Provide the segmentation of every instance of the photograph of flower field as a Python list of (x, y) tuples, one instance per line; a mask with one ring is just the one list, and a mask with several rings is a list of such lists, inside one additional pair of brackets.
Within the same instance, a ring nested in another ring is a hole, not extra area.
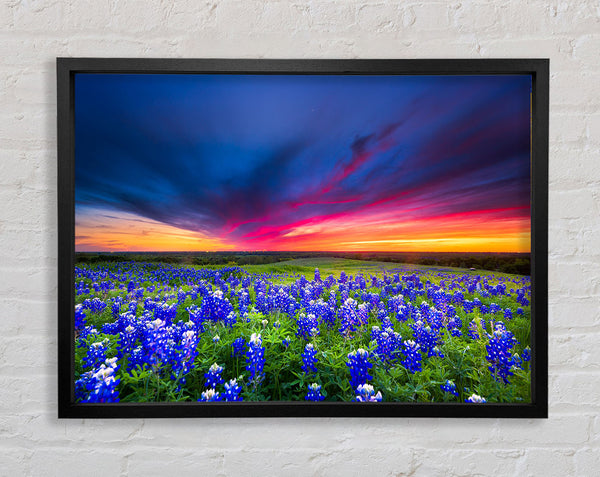
[(76, 74), (75, 83), (75, 251), (74, 289), (75, 401), (82, 403), (146, 402), (335, 401), (342, 402), (531, 403), (530, 154), (530, 76), (418, 76)]

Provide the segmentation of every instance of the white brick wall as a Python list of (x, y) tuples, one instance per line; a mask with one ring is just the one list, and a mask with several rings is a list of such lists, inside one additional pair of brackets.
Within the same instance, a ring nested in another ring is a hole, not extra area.
[[(185, 0), (173, 1), (129, 0), (4, 0), (0, 7), (0, 295), (3, 316), (0, 320), (0, 476), (218, 475), (412, 475), (416, 476), (517, 475), (597, 475), (600, 471), (600, 207), (600, 4), (597, 0), (415, 1), (355, 0)], [(550, 328), (550, 419), (541, 421), (526, 420), (342, 419), (60, 421), (56, 420), (56, 215), (55, 56), (229, 57), (322, 58), (551, 57), (549, 324)]]

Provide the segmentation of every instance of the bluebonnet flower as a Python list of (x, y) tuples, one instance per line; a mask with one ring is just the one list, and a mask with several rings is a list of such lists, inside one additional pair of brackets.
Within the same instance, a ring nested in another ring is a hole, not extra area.
[(474, 393), (471, 396), (466, 399), (465, 398), (465, 402), (472, 403), (485, 403), (487, 402), (486, 399)]
[(83, 308), (82, 304), (79, 304), (75, 306), (75, 316), (74, 327), (76, 331), (77, 332), (84, 328), (86, 325), (86, 315), (84, 311), (83, 312)]
[(256, 309), (265, 314), (271, 312), (268, 308), (266, 297), (264, 292), (260, 291), (261, 292), (257, 291), (255, 303)]
[(452, 336), (458, 337), (462, 336), (462, 330), (461, 332), (462, 325), (462, 321), (460, 317), (458, 316), (453, 316), (448, 320), (447, 327), (448, 330)]
[[(128, 369), (138, 366), (151, 370), (160, 377), (169, 378), (176, 381), (178, 386), (185, 383), (185, 376), (194, 366), (194, 361), (198, 353), (197, 347), (199, 338), (197, 325), (191, 321), (187, 322), (179, 322), (175, 325), (167, 326), (165, 322), (159, 319), (152, 320), (152, 312), (148, 312), (129, 324), (120, 338), (120, 343), (126, 343), (131, 350), (128, 360)], [(141, 343), (137, 347), (133, 348), (137, 342)], [(132, 332), (131, 328), (138, 328)]]
[(182, 332), (180, 342), (176, 343), (170, 345), (174, 352), (169, 360), (172, 370), (172, 379), (179, 379), (180, 384), (186, 384), (185, 375), (194, 368), (194, 361), (198, 353), (197, 347), (199, 339), (197, 334), (194, 330), (190, 329)]
[(363, 324), (364, 314), (362, 318), (357, 309), (357, 302), (351, 298), (347, 298), (338, 311), (338, 315), (340, 319), (341, 325), (339, 330), (342, 335), (349, 337), (351, 333), (355, 332), (357, 327), (361, 326)]
[(305, 349), (302, 355), (303, 364), (301, 368), (306, 374), (317, 371), (316, 364), (319, 361), (316, 357), (317, 351), (311, 343), (305, 345)]
[(223, 368), (216, 363), (214, 363), (209, 369), (209, 371), (204, 374), (205, 378), (205, 388), (216, 388), (216, 386), (224, 382), (222, 376)]
[(352, 388), (356, 389), (359, 385), (364, 384), (373, 377), (369, 373), (369, 369), (373, 367), (373, 364), (369, 362), (369, 352), (361, 348), (360, 347), (359, 349), (348, 354), (348, 362), (346, 363), (350, 370), (351, 377), (350, 382)]
[(296, 334), (296, 335), (308, 340), (312, 337), (318, 336), (320, 333), (318, 326), (318, 322), (314, 314), (307, 314), (302, 313), (298, 316), (297, 323), (298, 328)]
[(108, 359), (96, 369), (87, 372), (81, 375), (79, 379), (75, 382), (75, 397), (78, 402), (89, 403), (96, 403), (119, 402), (119, 393), (116, 388), (121, 381), (116, 379), (115, 374), (118, 368), (117, 363), (117, 358)]
[(178, 303), (183, 303), (186, 299), (188, 294), (187, 293), (187, 292), (181, 289), (179, 289), (177, 293), (177, 299)]
[(81, 281), (77, 283), (76, 287), (77, 295), (85, 294), (89, 294), (90, 293), (90, 289), (89, 288), (85, 283), (84, 281)]
[(357, 387), (357, 394), (355, 400), (359, 402), (382, 402), (382, 395), (379, 390), (375, 395), (375, 391), (373, 386), (369, 384), (362, 384)]
[(226, 322), (227, 318), (232, 311), (234, 311), (233, 306), (226, 297), (225, 299), (222, 290), (216, 290), (211, 293), (208, 293), (204, 298), (200, 308), (202, 316), (208, 321), (217, 322)]
[(459, 394), (456, 387), (455, 383), (453, 381), (447, 380), (444, 384), (440, 385), (442, 391), (449, 393), (455, 396), (458, 396)]
[(225, 326), (232, 328), (235, 324), (237, 321), (237, 317), (236, 312), (232, 311), (225, 317), (224, 322)]
[(422, 371), (422, 357), (419, 344), (412, 340), (405, 340), (404, 343), (404, 350), (405, 360), (402, 361), (402, 365), (411, 373), (419, 372)]
[[(131, 301), (128, 305), (128, 311), (133, 314), (135, 315), (137, 311), (138, 305), (137, 301)], [(158, 319), (158, 316), (157, 317)]]
[(233, 343), (232, 342), (233, 351), (231, 356), (234, 357), (240, 357), (244, 355), (246, 346), (246, 343), (243, 337), (238, 337), (240, 338), (235, 339)]
[(330, 274), (324, 281), (323, 283), (326, 288), (330, 288), (335, 285), (336, 281), (336, 279)]
[(310, 401), (320, 401), (324, 400), (324, 396), (321, 393), (321, 385), (316, 384), (318, 383), (314, 383), (308, 386), (308, 392), (305, 397), (305, 400)]
[(468, 334), (471, 339), (473, 340), (477, 340), (480, 338), (478, 330), (478, 326), (475, 320), (472, 320), (469, 324), (468, 328), (469, 328)]
[(530, 361), (531, 357), (531, 351), (530, 347), (526, 347), (523, 351), (521, 355), (522, 358), (524, 362), (526, 362)]
[[(137, 334), (137, 330), (134, 326), (128, 325), (124, 331), (119, 332), (119, 343), (117, 355), (120, 359), (124, 356), (129, 355), (133, 352), (134, 346), (138, 338)], [(128, 366), (129, 370), (133, 367), (133, 363), (130, 361)]]
[(250, 372), (249, 382), (254, 382), (255, 387), (264, 379), (263, 370), (265, 362), (264, 355), (265, 349), (262, 345), (262, 340), (260, 334), (253, 333), (248, 343), (248, 349), (246, 353), (246, 370)]
[(167, 326), (171, 325), (177, 314), (177, 302), (170, 305), (166, 303), (158, 304), (154, 307), (154, 318), (165, 322)]
[(290, 345), (291, 341), (289, 337), (285, 337), (282, 341), (282, 345), (286, 348)]
[[(306, 310), (308, 314), (314, 315), (318, 319), (319, 323), (324, 323), (329, 328), (333, 328), (335, 321), (335, 302), (327, 303), (322, 299), (320, 297), (319, 299), (312, 301), (309, 306)], [(330, 299), (331, 301), (331, 294)]]
[(197, 400), (200, 402), (214, 402), (221, 401), (222, 399), (219, 392), (218, 392), (213, 388), (214, 389), (209, 389), (201, 393), (201, 398)]
[(220, 342), (220, 337), (219, 335), (215, 335), (212, 339), (213, 343), (215, 343), (215, 344)]
[(508, 376), (514, 375), (511, 369), (515, 363), (511, 351), (512, 347), (517, 343), (512, 332), (508, 331), (502, 322), (497, 322), (494, 332), (486, 346), (487, 354), (486, 358), (491, 365), (488, 368), (493, 375), (496, 381), (502, 380), (505, 384), (509, 384)]
[(83, 309), (88, 309), (93, 313), (100, 313), (106, 308), (107, 304), (98, 298), (96, 297), (92, 299), (87, 299), (83, 301), (82, 306)]
[(366, 289), (366, 282), (364, 276), (361, 274), (357, 274), (354, 281), (360, 289)]
[(195, 305), (185, 308), (188, 312), (190, 321), (193, 322), (199, 332), (204, 332), (205, 330), (203, 323), (205, 322), (205, 318), (202, 314), (201, 310)]
[(251, 301), (250, 296), (246, 288), (241, 290), (239, 296), (238, 301), (239, 307), (239, 311), (242, 315), (247, 312), (251, 304)]
[(95, 328), (91, 326), (85, 326), (84, 328), (79, 331), (78, 342), (78, 346), (81, 347), (86, 345), (85, 340), (86, 340), (90, 337), (98, 334), (98, 330)]
[(157, 302), (148, 297), (144, 300), (144, 310), (148, 311), (152, 311), (157, 306)]
[(475, 303), (472, 301), (465, 299), (463, 299), (463, 301), (461, 303), (465, 313), (472, 313), (475, 308)]
[(403, 296), (401, 295), (397, 295), (399, 296), (393, 296), (389, 298), (388, 303), (388, 308), (391, 314), (392, 313), (396, 313), (396, 316), (399, 321), (404, 321), (399, 317), (400, 309), (400, 308), (404, 306)]
[(412, 324), (411, 327), (413, 330), (414, 340), (426, 354), (430, 357), (438, 355), (437, 348), (441, 341), (437, 333), (429, 326), (425, 326), (423, 322), (419, 320)]
[(513, 356), (513, 366), (518, 368), (523, 369), (523, 361), (519, 354), (518, 353), (514, 353)]
[(229, 402), (238, 401), (243, 401), (243, 399), (240, 395), (242, 389), (240, 385), (238, 384), (236, 379), (231, 379), (229, 382), (224, 384), (225, 390), (223, 394), (224, 399)]
[(107, 358), (106, 353), (108, 349), (109, 341), (110, 340), (106, 339), (101, 342), (92, 343), (88, 349), (87, 355), (84, 359), (83, 364), (84, 368), (89, 368), (94, 369), (99, 367)]
[(395, 332), (391, 326), (382, 331), (377, 325), (372, 327), (371, 337), (376, 343), (376, 347), (374, 352), (380, 360), (390, 362), (396, 360), (399, 356), (401, 344), (401, 337), (399, 333)]
[(113, 300), (111, 304), (111, 313), (114, 320), (118, 319), (120, 313), (121, 307), (123, 301), (122, 297), (118, 296), (113, 299)]

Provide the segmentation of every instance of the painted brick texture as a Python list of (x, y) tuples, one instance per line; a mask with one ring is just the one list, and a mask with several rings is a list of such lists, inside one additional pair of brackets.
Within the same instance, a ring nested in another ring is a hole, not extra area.
[[(0, 476), (219, 475), (405, 475), (418, 476), (521, 475), (599, 475), (600, 458), (600, 160), (600, 5), (597, 0), (416, 1), (354, 0), (181, 0), (176, 2), (151, 0), (4, 0), (0, 6), (0, 296), (3, 314), (0, 324)], [(474, 58), (547, 57), (551, 58), (549, 319), (550, 419), (544, 420), (337, 419), (58, 421), (56, 417), (56, 108), (55, 61), (56, 56), (308, 58)]]

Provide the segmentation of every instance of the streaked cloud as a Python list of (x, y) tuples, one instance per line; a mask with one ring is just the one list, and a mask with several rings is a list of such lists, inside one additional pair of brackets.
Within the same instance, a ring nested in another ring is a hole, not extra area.
[(430, 77), (157, 75), (79, 75), (76, 82), (76, 249), (81, 250), (340, 250), (418, 250), (529, 251), (529, 226), (530, 82), (528, 76)]

